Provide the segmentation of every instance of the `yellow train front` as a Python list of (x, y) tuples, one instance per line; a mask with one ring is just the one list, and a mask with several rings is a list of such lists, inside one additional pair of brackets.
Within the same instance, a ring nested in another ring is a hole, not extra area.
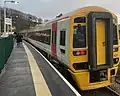
[(100, 7), (96, 7), (94, 6), (92, 7), (87, 7), (77, 10), (71, 17), (70, 34), (69, 55), (70, 69), (68, 69), (70, 73), (71, 73), (73, 78), (76, 82), (78, 87), (82, 90), (87, 90), (94, 89), (107, 86), (112, 84), (116, 75), (118, 69), (119, 59), (119, 48), (118, 43), (119, 45), (118, 37), (119, 39), (117, 19), (116, 15), (105, 9)]

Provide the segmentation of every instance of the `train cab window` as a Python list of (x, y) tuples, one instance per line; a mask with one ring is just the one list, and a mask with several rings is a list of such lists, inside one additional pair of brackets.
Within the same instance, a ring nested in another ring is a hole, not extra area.
[(118, 45), (118, 40), (117, 31), (117, 27), (114, 23), (113, 26), (113, 45)]
[(86, 26), (84, 25), (85, 26), (81, 26), (79, 23), (78, 26), (74, 26), (73, 40), (73, 48), (82, 48), (86, 47)]
[(74, 23), (86, 23), (86, 17), (77, 17), (74, 19)]
[(66, 32), (67, 31), (63, 30), (61, 31), (60, 32), (60, 45), (65, 46), (65, 44)]

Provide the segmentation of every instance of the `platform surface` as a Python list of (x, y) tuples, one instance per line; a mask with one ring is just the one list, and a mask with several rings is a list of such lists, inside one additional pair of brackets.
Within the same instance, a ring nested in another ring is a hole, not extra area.
[(14, 48), (4, 70), (0, 78), (0, 96), (76, 96), (76, 95), (70, 88), (60, 77), (50, 66), (42, 56), (28, 44), (27, 43), (23, 43), (20, 47), (14, 46)]
[(0, 96), (33, 96), (37, 95), (35, 93), (34, 86), (31, 74), (30, 68), (27, 57), (27, 54), (26, 54), (24, 49), (23, 46), (19, 47), (14, 46), (14, 48), (8, 61), (4, 70), (4, 72), (0, 78)]

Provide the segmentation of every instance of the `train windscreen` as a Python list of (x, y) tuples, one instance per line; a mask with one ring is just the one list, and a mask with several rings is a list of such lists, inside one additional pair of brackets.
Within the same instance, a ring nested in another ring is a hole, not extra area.
[(82, 48), (86, 47), (86, 26), (85, 26), (77, 25), (79, 26), (74, 26), (73, 40), (73, 48)]

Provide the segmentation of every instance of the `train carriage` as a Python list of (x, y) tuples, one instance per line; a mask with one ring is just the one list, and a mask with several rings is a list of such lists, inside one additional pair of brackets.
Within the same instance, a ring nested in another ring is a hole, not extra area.
[(94, 89), (107, 86), (112, 84), (116, 75), (118, 68), (120, 51), (119, 50), (119, 44), (118, 37), (119, 39), (118, 29), (118, 25), (117, 16), (108, 10), (101, 7), (93, 6), (88, 6), (90, 7), (86, 7), (78, 9), (72, 12), (66, 14), (60, 17), (42, 24), (34, 29), (34, 31), (30, 29), (26, 32), (27, 34), (28, 39), (27, 40), (42, 50), (47, 54), (47, 56), (57, 61), (62, 62), (59, 64), (63, 64), (63, 67), (67, 69), (69, 71), (77, 85), (81, 90), (87, 90)]

